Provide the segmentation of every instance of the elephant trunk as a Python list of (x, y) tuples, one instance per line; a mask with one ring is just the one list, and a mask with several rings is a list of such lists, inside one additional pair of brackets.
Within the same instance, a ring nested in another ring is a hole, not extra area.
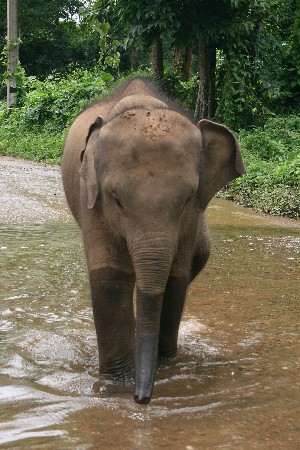
[[(154, 236), (147, 236), (148, 240), (139, 238), (131, 248), (131, 253), (136, 275), (137, 292), (136, 323), (136, 371), (135, 394), (134, 398), (137, 403), (144, 404), (148, 404), (151, 399), (153, 388), (158, 355), (158, 346), (160, 323), (160, 318), (164, 293), (175, 251), (174, 242), (170, 237), (164, 236), (158, 237), (156, 233)], [(141, 246), (138, 242), (142, 242)]]
[(148, 295), (141, 292), (137, 289), (137, 313), (136, 336), (136, 370), (135, 393), (134, 398), (137, 403), (144, 404), (148, 404), (151, 399), (154, 383), (156, 367), (158, 355), (158, 346), (159, 332), (160, 316), (162, 304), (162, 295)]

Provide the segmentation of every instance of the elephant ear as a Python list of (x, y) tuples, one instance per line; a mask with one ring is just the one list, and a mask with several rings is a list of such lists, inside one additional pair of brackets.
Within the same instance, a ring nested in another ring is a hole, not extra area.
[(222, 188), (231, 181), (245, 173), (245, 170), (240, 151), (239, 146), (232, 132), (225, 126), (203, 119), (197, 125), (200, 130), (202, 137), (202, 144), (199, 169), (199, 183), (196, 198), (196, 208), (198, 212), (203, 212), (214, 195)]
[(95, 152), (97, 146), (98, 138), (98, 134), (97, 130), (102, 127), (103, 121), (101, 117), (97, 117), (94, 123), (92, 123), (89, 129), (86, 139), (86, 145), (85, 149), (81, 153), (80, 157), (82, 164), (79, 173), (85, 184), (87, 193), (87, 205), (88, 209), (92, 209), (96, 202), (99, 193), (96, 173), (94, 160)]

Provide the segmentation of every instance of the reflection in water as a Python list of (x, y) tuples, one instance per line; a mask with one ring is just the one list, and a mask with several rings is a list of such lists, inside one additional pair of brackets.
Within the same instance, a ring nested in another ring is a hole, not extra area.
[(148, 408), (132, 402), (132, 386), (111, 393), (98, 387), (95, 393), (92, 386), (99, 386), (96, 340), (80, 236), (74, 224), (25, 226), (1, 225), (0, 230), (1, 293), (0, 314), (0, 448), (144, 449), (255, 448), (297, 448), (299, 444), (299, 401), (298, 385), (299, 353), (298, 307), (299, 295), (299, 257), (300, 245), (299, 226), (294, 222), (258, 216), (251, 211), (237, 207), (227, 202), (215, 201), (209, 212), (214, 244), (213, 254), (205, 270), (190, 287), (185, 314), (180, 330), (178, 359), (169, 366), (159, 365), (153, 400)]
[(133, 448), (141, 449), (145, 449), (151, 450), (155, 449), (154, 445), (153, 444), (153, 431), (149, 428), (144, 428), (146, 429), (140, 428), (138, 428), (134, 430), (133, 435)]

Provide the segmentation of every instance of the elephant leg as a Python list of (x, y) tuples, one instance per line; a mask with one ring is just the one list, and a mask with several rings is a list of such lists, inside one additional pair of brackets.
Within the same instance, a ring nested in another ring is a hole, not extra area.
[(209, 253), (205, 254), (202, 252), (196, 252), (193, 256), (192, 260), (191, 269), (191, 276), (190, 281), (192, 281), (199, 273), (204, 267), (209, 257)]
[(134, 376), (134, 355), (135, 351), (134, 336), (134, 329), (135, 327), (133, 305), (134, 275), (129, 275), (120, 270), (111, 268), (94, 270), (90, 272), (90, 276), (91, 292), (94, 318), (97, 336), (100, 362), (100, 374), (112, 376), (115, 379), (122, 381), (131, 380)]
[(197, 236), (193, 247), (189, 247), (185, 241), (179, 246), (168, 281), (166, 286), (161, 314), (160, 326), (159, 345), (158, 354), (160, 358), (172, 358), (176, 356), (177, 352), (177, 346), (178, 332), (185, 301), (186, 293), (189, 284), (204, 267), (209, 257), (210, 251), (210, 240), (208, 228), (204, 216), (201, 215), (199, 219)]
[(199, 272), (203, 269), (207, 262), (210, 254), (211, 246), (211, 242), (209, 234), (208, 228), (204, 220), (200, 222), (199, 230), (193, 255), (191, 263), (190, 278), (190, 282), (197, 276)]
[(170, 276), (167, 283), (164, 296), (160, 322), (160, 329), (158, 351), (158, 355), (160, 359), (169, 358), (174, 358), (177, 354), (177, 343), (179, 326), (184, 306), (185, 298), (188, 285), (188, 279), (184, 277), (180, 277)]

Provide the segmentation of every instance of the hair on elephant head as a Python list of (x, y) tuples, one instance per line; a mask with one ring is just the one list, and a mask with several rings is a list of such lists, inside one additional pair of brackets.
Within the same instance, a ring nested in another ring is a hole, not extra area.
[[(188, 285), (204, 266), (210, 253), (210, 240), (204, 212), (211, 199), (224, 186), (245, 172), (238, 144), (232, 132), (223, 125), (204, 120), (195, 125), (174, 103), (163, 95), (149, 82), (139, 78), (131, 80), (110, 96), (93, 104), (81, 113), (70, 128), (65, 145), (62, 166), (64, 188), (70, 208), (82, 231), (88, 269), (99, 354), (99, 369), (102, 376), (125, 382), (135, 378), (135, 402), (148, 404), (152, 395), (158, 358), (168, 359), (176, 357), (178, 330)], [(136, 315), (133, 306), (133, 292), (136, 285)]]

